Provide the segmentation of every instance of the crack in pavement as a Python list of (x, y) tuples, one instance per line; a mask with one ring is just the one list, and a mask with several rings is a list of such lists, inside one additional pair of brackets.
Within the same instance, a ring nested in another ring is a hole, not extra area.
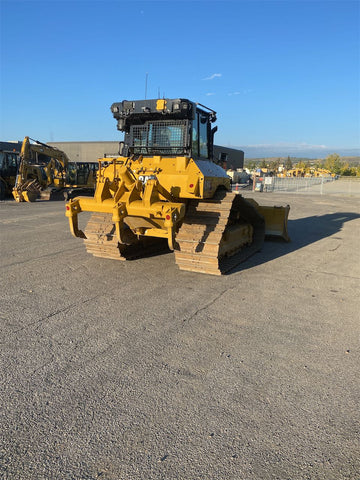
[(50, 313), (44, 317), (40, 319), (30, 323), (12, 332), (13, 333), (15, 334), (21, 331), (34, 325), (37, 325), (59, 314), (70, 310), (70, 309), (79, 305), (87, 303), (99, 297), (99, 295), (96, 295), (85, 300), (78, 302), (76, 302), (54, 312)]
[(308, 270), (304, 269), (304, 272), (307, 272), (312, 274), (316, 274), (329, 275), (337, 277), (346, 278), (357, 280), (360, 280), (360, 277), (348, 275), (345, 275), (337, 273), (327, 272), (315, 270)]
[(57, 255), (81, 249), (83, 249), (83, 245), (78, 246), (70, 248), (59, 251), (49, 253), (49, 254), (42, 255), (38, 257), (34, 257), (30, 259), (12, 263), (7, 265), (2, 265), (2, 268), (12, 267), (15, 266), (22, 265), (45, 258), (50, 257), (54, 257)]
[(190, 317), (184, 319), (183, 322), (186, 322), (191, 320), (199, 313), (207, 309), (212, 305), (227, 292), (236, 288), (234, 287), (223, 290), (222, 292), (221, 292), (205, 306), (196, 310)]

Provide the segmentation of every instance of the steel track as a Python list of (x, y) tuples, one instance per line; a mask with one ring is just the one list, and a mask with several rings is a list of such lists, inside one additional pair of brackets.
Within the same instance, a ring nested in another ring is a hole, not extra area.
[[(231, 192), (219, 192), (213, 199), (204, 201), (191, 201), (183, 223), (176, 237), (179, 249), (175, 251), (176, 262), (180, 269), (216, 275), (220, 275), (232, 269), (261, 248), (264, 238), (264, 221), (256, 212), (253, 206), (244, 200), (242, 196)], [(247, 242), (239, 235), (238, 244), (226, 246), (226, 231), (231, 228), (241, 228), (245, 225), (253, 225), (253, 237), (251, 243)]]
[(162, 253), (169, 251), (167, 243), (167, 240), (148, 237), (145, 237), (140, 240), (135, 239), (132, 244), (126, 245), (119, 243), (115, 233), (115, 226), (112, 220), (112, 214), (93, 213), (86, 227), (85, 232), (86, 238), (84, 241), (87, 252), (97, 257), (119, 260), (129, 260)]
[[(175, 260), (180, 269), (216, 275), (220, 275), (232, 269), (261, 248), (264, 238), (264, 219), (256, 213), (256, 209), (241, 196), (235, 193), (222, 191), (216, 194), (212, 199), (204, 201), (195, 200), (190, 202), (182, 225), (176, 237)], [(88, 252), (97, 257), (120, 260), (129, 260), (151, 255), (155, 255), (169, 251), (166, 240), (148, 237), (132, 240), (129, 245), (119, 243), (115, 233), (115, 228), (111, 214), (93, 213), (86, 227), (84, 243)], [(253, 230), (252, 239), (250, 243), (239, 234), (239, 241), (226, 245), (226, 233), (231, 229), (241, 229), (251, 224)]]

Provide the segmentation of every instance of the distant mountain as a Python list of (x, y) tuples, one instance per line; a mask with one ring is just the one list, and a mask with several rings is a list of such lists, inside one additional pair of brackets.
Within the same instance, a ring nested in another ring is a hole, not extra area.
[(313, 159), (322, 159), (331, 154), (336, 153), (343, 157), (353, 157), (360, 156), (360, 148), (349, 148), (303, 145), (283, 145), (254, 145), (232, 146), (231, 148), (239, 149), (244, 151), (245, 159), (256, 158), (279, 157), (297, 157)]

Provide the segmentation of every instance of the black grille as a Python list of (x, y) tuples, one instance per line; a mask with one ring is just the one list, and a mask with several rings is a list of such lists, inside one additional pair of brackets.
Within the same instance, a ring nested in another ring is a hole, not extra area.
[(186, 153), (187, 139), (186, 129), (187, 121), (168, 121), (164, 122), (160, 121), (151, 122), (141, 125), (132, 125), (130, 133), (132, 140), (130, 148), (133, 154), (174, 155), (180, 155)]

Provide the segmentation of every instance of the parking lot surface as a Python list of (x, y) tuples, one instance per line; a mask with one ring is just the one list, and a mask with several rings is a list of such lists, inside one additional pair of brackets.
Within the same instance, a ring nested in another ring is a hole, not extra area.
[(226, 276), (216, 277), (177, 270), (173, 253), (125, 262), (100, 259), (87, 254), (81, 240), (70, 236), (63, 202), (16, 203), (10, 200), (0, 203), (1, 278), (0, 477), (5, 479), (208, 480), (322, 480), (360, 479), (359, 347), (360, 209), (359, 196), (293, 195), (244, 192), (244, 196), (254, 196), (260, 204), (291, 204), (289, 227), (292, 243), (266, 242), (262, 250)]

